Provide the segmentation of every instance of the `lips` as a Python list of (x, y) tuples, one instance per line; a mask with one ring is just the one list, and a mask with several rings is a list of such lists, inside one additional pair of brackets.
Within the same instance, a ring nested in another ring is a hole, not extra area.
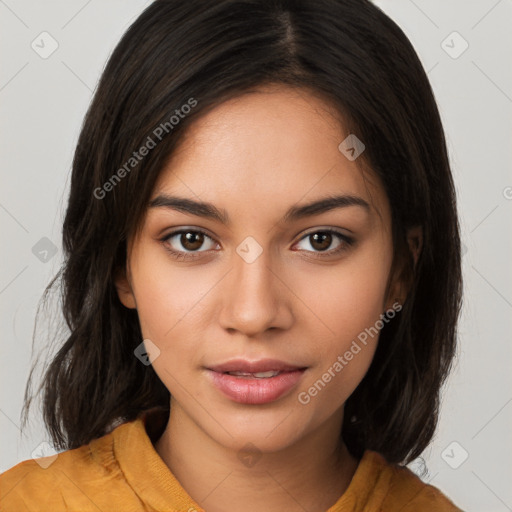
[(279, 360), (269, 359), (264, 359), (256, 361), (250, 361), (242, 359), (234, 359), (218, 365), (211, 366), (207, 369), (220, 373), (237, 372), (248, 374), (252, 374), (268, 372), (288, 372), (306, 369), (305, 366), (290, 364)]
[(277, 360), (265, 359), (257, 361), (250, 361), (238, 359), (207, 368), (207, 375), (211, 383), (225, 396), (238, 403), (254, 405), (259, 405), (272, 402), (290, 393), (300, 382), (307, 367), (292, 364)]

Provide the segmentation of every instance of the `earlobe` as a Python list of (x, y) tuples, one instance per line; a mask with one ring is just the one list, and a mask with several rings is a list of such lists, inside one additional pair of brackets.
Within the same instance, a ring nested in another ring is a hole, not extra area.
[(130, 283), (125, 270), (121, 269), (116, 272), (114, 281), (118, 296), (122, 304), (126, 307), (130, 309), (136, 309), (135, 297), (133, 293), (132, 287)]

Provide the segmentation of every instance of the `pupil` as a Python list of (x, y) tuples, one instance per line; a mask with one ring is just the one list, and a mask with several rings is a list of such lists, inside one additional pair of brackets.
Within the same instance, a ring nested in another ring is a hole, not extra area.
[[(313, 241), (312, 246), (321, 251), (325, 250), (330, 246), (332, 238), (332, 235), (329, 233), (316, 233), (312, 235), (313, 239)], [(319, 242), (320, 239), (320, 247), (315, 247), (315, 244)]]
[(194, 250), (200, 248), (203, 242), (203, 235), (200, 233), (196, 233), (188, 232), (183, 234), (182, 233), (181, 241), (182, 245), (188, 250)]

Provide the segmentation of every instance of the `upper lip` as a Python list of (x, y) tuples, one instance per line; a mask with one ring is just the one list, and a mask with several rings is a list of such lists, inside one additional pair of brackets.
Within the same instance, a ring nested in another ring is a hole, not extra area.
[(269, 359), (263, 359), (254, 361), (250, 361), (242, 359), (233, 359), (221, 364), (209, 367), (208, 369), (218, 372), (232, 372), (237, 371), (249, 373), (254, 373), (270, 371), (291, 371), (304, 369), (307, 367), (287, 363), (279, 360)]

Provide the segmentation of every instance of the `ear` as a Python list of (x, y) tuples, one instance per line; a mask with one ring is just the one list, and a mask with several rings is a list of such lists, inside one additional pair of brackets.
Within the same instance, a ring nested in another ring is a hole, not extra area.
[(409, 229), (407, 235), (407, 240), (410, 252), (413, 257), (414, 269), (416, 268), (417, 263), (418, 259), (423, 247), (423, 230), (421, 226), (416, 226)]
[(136, 303), (135, 298), (130, 281), (127, 275), (126, 269), (122, 268), (115, 273), (114, 281), (118, 296), (122, 304), (126, 307), (130, 309), (136, 309)]
[(408, 230), (406, 235), (409, 254), (407, 258), (399, 257), (399, 261), (394, 266), (387, 296), (386, 305), (386, 309), (390, 309), (394, 303), (398, 302), (401, 306), (405, 301), (413, 283), (416, 266), (423, 247), (423, 230), (421, 226), (414, 226)]

